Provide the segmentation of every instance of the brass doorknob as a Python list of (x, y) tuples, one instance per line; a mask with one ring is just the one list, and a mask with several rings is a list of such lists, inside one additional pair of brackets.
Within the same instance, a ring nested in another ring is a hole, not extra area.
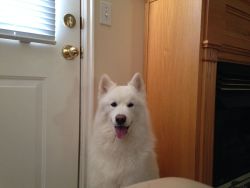
[(68, 60), (72, 60), (73, 59), (79, 55), (79, 51), (76, 47), (69, 45), (67, 45), (63, 47), (62, 52), (64, 58)]

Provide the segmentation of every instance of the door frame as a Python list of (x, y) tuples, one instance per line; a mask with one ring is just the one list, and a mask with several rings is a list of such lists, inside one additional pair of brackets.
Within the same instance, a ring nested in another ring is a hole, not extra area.
[(87, 149), (89, 131), (92, 124), (93, 116), (94, 94), (94, 22), (95, 24), (94, 17), (94, 0), (81, 0), (81, 15), (82, 19), (81, 20), (82, 24), (81, 35), (81, 43), (83, 54), (83, 58), (81, 59), (81, 63), (80, 74), (81, 72), (80, 85), (80, 113), (79, 146), (79, 166), (78, 173), (79, 171), (78, 178), (78, 188), (86, 188), (87, 164)]

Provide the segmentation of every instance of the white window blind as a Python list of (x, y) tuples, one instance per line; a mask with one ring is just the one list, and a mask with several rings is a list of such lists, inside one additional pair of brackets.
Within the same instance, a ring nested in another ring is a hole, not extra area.
[(55, 44), (55, 0), (0, 0), (0, 37), (2, 38), (13, 39), (22, 41), (27, 42), (34, 42), (51, 44)]

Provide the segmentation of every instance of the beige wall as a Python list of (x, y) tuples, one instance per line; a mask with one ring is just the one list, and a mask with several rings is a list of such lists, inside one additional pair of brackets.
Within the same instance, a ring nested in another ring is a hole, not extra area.
[(111, 2), (112, 2), (112, 26), (107, 26), (99, 24), (99, 6), (100, 0), (95, 0), (95, 64), (94, 68), (95, 74), (95, 91), (96, 91), (100, 77), (103, 73), (107, 73), (112, 79), (118, 83), (123, 84), (127, 82), (135, 72), (142, 72), (143, 68), (143, 49), (144, 27), (144, 0), (105, 0)]

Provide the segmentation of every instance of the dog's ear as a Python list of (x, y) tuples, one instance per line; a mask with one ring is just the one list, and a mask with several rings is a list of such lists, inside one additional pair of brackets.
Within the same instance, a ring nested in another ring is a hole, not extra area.
[(99, 97), (108, 92), (108, 90), (116, 85), (110, 78), (108, 75), (105, 74), (103, 75), (102, 76), (99, 83)]
[(129, 85), (130, 85), (136, 88), (137, 90), (138, 91), (142, 93), (143, 93), (145, 92), (144, 83), (140, 73), (135, 73), (131, 80), (128, 84)]

